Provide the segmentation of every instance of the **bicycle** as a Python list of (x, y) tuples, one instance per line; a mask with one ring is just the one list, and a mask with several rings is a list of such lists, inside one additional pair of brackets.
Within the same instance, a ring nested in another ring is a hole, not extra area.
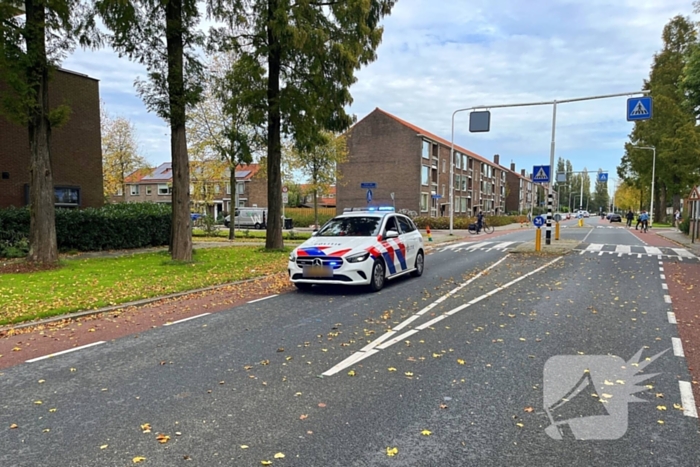
[[(492, 233), (495, 231), (494, 227), (489, 225), (484, 221), (482, 224), (481, 230), (485, 233), (488, 234)], [(473, 224), (469, 224), (469, 228), (468, 229), (470, 234), (472, 234), (472, 235), (477, 233), (477, 224), (475, 223), (471, 223)]]
[(647, 233), (648, 231), (648, 222), (649, 221), (645, 220), (641, 222), (643, 223), (642, 224), (641, 229), (642, 233)]

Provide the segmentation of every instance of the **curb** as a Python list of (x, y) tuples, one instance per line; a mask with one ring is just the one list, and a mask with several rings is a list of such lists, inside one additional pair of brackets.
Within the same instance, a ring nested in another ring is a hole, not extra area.
[(135, 306), (137, 307), (159, 301), (207, 291), (234, 285), (242, 284), (252, 282), (266, 278), (267, 276), (259, 276), (259, 277), (201, 288), (167, 295), (143, 299), (102, 308), (91, 310), (80, 311), (35, 321), (4, 327), (0, 327), (0, 333), (15, 330), (50, 324), (58, 321), (69, 320), (86, 316), (97, 315)]

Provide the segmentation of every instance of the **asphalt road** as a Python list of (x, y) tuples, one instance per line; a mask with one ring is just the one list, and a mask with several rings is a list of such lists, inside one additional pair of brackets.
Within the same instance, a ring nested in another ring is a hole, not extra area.
[(517, 231), (496, 237), (475, 236), (473, 242), (437, 248), (427, 256), (424, 277), (393, 280), (381, 293), (335, 287), (285, 294), (49, 359), (7, 368), (0, 377), (0, 466), (126, 466), (143, 457), (142, 465), (256, 466), (267, 460), (275, 466), (483, 466), (700, 465), (699, 420), (687, 414), (680, 383), (691, 381), (686, 362), (673, 347), (677, 327), (669, 322), (668, 291), (663, 289), (663, 261), (679, 261), (673, 250), (662, 250), (662, 259), (645, 253), (643, 240), (616, 226), (590, 218), (585, 229), (574, 228), (575, 221), (565, 222), (561, 237), (580, 241), (576, 250), (562, 257), (508, 253), (521, 242), (532, 240), (532, 231)]

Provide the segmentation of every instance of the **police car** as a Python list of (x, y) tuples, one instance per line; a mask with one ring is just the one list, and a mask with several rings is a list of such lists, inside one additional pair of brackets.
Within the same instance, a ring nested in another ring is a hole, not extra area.
[(374, 292), (382, 289), (386, 281), (407, 274), (417, 277), (422, 275), (424, 268), (424, 249), (422, 235), (409, 217), (395, 212), (393, 207), (346, 208), (342, 214), (335, 217), (322, 226), (312, 237), (294, 250), (289, 257), (288, 268), (290, 279), (299, 290), (310, 289), (314, 284), (368, 285)]

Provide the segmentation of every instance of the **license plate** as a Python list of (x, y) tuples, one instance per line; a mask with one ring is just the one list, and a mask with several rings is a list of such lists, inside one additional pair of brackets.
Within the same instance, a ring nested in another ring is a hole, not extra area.
[(308, 266), (303, 268), (303, 277), (306, 278), (331, 277), (333, 277), (333, 271), (332, 267), (328, 266)]

